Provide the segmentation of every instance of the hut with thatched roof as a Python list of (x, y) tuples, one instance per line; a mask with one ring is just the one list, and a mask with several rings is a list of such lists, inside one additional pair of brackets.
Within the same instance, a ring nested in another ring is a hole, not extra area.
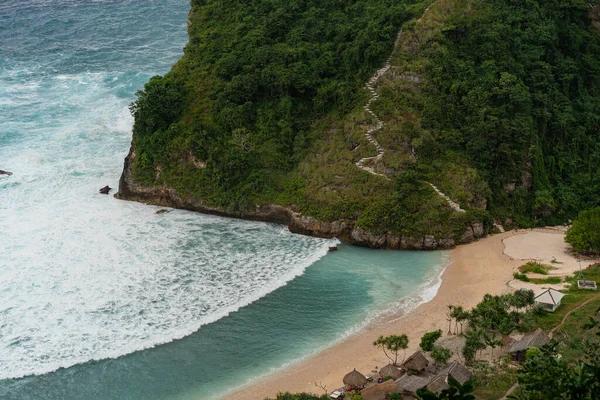
[(419, 372), (423, 370), (428, 366), (429, 362), (425, 356), (421, 351), (414, 352), (414, 354), (407, 358), (403, 365), (406, 370), (412, 371)]
[(417, 390), (424, 388), (427, 386), (430, 380), (428, 377), (424, 377), (415, 375), (404, 375), (396, 381), (396, 388), (398, 392), (406, 396), (411, 396), (415, 394)]
[(390, 377), (394, 380), (398, 379), (399, 378), (403, 375), (403, 373), (400, 369), (395, 366), (391, 364), (388, 364), (388, 365), (380, 369), (379, 374), (384, 379), (389, 376)]
[(511, 356), (513, 361), (524, 362), (526, 357), (526, 352), (529, 347), (535, 346), (539, 346), (549, 343), (549, 337), (539, 328), (534, 331), (526, 334), (522, 339), (512, 344), (508, 351)]
[(472, 378), (472, 373), (467, 367), (460, 363), (455, 361), (455, 362), (447, 364), (431, 381), (427, 386), (428, 390), (436, 393), (448, 388), (449, 388), (448, 376), (451, 376), (455, 379), (461, 384), (463, 384)]
[(392, 380), (387, 380), (380, 384), (376, 384), (365, 389), (361, 390), (361, 395), (364, 400), (385, 400), (388, 394), (397, 392), (397, 388), (395, 382)]
[(367, 378), (362, 374), (355, 369), (343, 377), (343, 383), (351, 388), (356, 389), (362, 389), (367, 383)]

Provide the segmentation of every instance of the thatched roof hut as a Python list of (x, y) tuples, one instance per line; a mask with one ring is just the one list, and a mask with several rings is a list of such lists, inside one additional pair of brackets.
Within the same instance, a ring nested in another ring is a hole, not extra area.
[(406, 360), (403, 365), (405, 369), (418, 372), (424, 370), (428, 366), (429, 362), (425, 356), (421, 351), (417, 351)]
[(388, 394), (396, 392), (397, 388), (395, 382), (392, 380), (382, 382), (381, 384), (376, 384), (365, 389), (361, 390), (361, 395), (364, 400), (385, 400)]
[(447, 364), (431, 381), (427, 386), (427, 389), (433, 392), (439, 392), (449, 387), (448, 380), (448, 376), (451, 376), (455, 379), (461, 384), (463, 384), (472, 378), (472, 373), (467, 367), (460, 363), (455, 361), (455, 362)]
[(392, 364), (388, 364), (388, 365), (380, 369), (379, 374), (382, 378), (385, 378), (389, 376), (394, 380), (395, 380), (402, 376), (403, 372), (398, 368)]
[(518, 361), (522, 362), (525, 361), (525, 355), (527, 348), (534, 346), (540, 346), (549, 343), (549, 337), (539, 328), (534, 331), (526, 334), (522, 339), (512, 344), (508, 351), (511, 354), (513, 361)]
[(430, 380), (428, 377), (424, 377), (415, 375), (404, 375), (396, 381), (396, 387), (398, 392), (406, 395), (410, 395), (414, 394), (418, 390), (426, 387)]
[(359, 389), (363, 388), (366, 384), (367, 382), (367, 378), (362, 374), (354, 369), (354, 370), (344, 376), (343, 381), (344, 384), (350, 387), (355, 389)]

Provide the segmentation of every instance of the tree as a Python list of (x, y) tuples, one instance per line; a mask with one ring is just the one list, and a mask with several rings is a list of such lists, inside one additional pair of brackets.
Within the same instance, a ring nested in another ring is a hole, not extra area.
[(382, 334), (375, 342), (374, 340), (373, 345), (377, 347), (382, 349), (387, 358), (388, 358), (392, 361), (394, 365), (397, 365), (398, 354), (400, 350), (404, 350), (404, 354), (408, 346), (409, 341), (406, 333), (401, 335), (392, 335), (385, 337)]
[(458, 334), (458, 323), (464, 312), (463, 307), (461, 306), (453, 306), (450, 313), (450, 318), (451, 318), (455, 320), (455, 328), (454, 335)]
[(437, 365), (442, 365), (446, 364), (452, 355), (452, 351), (446, 348), (440, 347), (435, 345), (430, 353), (430, 355), (434, 361)]
[(459, 306), (460, 311), (459, 312), (457, 318), (456, 316), (456, 320), (460, 325), (460, 333), (462, 336), (463, 330), (463, 324), (467, 321), (468, 321), (471, 316), (468, 311), (463, 310), (463, 308)]
[(442, 335), (442, 333), (441, 329), (434, 331), (425, 333), (422, 337), (419, 345), (422, 350), (428, 352), (432, 351), (435, 343)]
[(483, 340), (485, 345), (492, 348), (492, 350), (491, 355), (493, 359), (493, 352), (496, 347), (501, 346), (502, 346), (503, 343), (501, 339), (496, 338), (495, 335), (489, 335), (486, 333), (484, 333)]
[(600, 253), (600, 206), (592, 209), (581, 212), (573, 222), (572, 227), (566, 232), (565, 241), (571, 245), (575, 251), (586, 253)]
[(452, 334), (451, 330), (451, 326), (453, 317), (453, 311), (455, 306), (451, 305), (448, 305), (448, 307), (447, 318), (446, 318), (449, 323), (448, 331), (448, 335), (450, 335)]
[(474, 329), (467, 331), (466, 336), (466, 340), (465, 345), (463, 349), (463, 355), (467, 362), (471, 362), (475, 360), (476, 354), (478, 350), (482, 350), (486, 347), (482, 339), (483, 335), (483, 331)]
[(468, 381), (463, 385), (451, 376), (448, 376), (448, 383), (450, 387), (441, 391), (439, 394), (434, 393), (425, 389), (419, 389), (416, 393), (417, 399), (422, 400), (475, 400), (475, 397), (471, 394), (475, 388), (472, 380)]

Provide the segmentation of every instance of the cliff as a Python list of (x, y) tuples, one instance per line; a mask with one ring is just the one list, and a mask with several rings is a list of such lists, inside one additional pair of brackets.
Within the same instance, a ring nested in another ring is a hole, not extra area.
[(239, 212), (228, 212), (221, 208), (208, 206), (200, 200), (185, 199), (178, 195), (174, 189), (163, 186), (150, 187), (139, 184), (133, 179), (132, 166), (135, 159), (135, 153), (132, 148), (125, 159), (124, 170), (119, 182), (119, 190), (115, 197), (122, 200), (136, 201), (148, 204), (182, 209), (220, 216), (267, 222), (286, 225), (291, 232), (311, 236), (326, 238), (337, 238), (346, 243), (374, 248), (421, 250), (448, 249), (458, 244), (468, 243), (485, 235), (483, 224), (476, 222), (469, 226), (458, 240), (451, 236), (437, 240), (433, 235), (425, 235), (421, 237), (411, 237), (395, 235), (390, 232), (386, 232), (382, 234), (372, 234), (355, 225), (357, 221), (347, 220), (340, 220), (332, 222), (323, 222), (309, 216), (304, 216), (292, 207), (286, 207), (275, 204), (268, 204), (257, 206), (252, 210), (246, 210)]
[(126, 160), (118, 197), (228, 216), (283, 223), (294, 232), (324, 237), (338, 237), (346, 242), (380, 248), (441, 249), (478, 238), (496, 224), (511, 228), (564, 223), (582, 210), (600, 205), (600, 170), (595, 166), (600, 152), (598, 139), (600, 107), (600, 39), (594, 18), (597, 10), (575, 1), (535, 0), (527, 5), (504, 0), (371, 1), (302, 3), (193, 0), (187, 24), (190, 40), (180, 61), (163, 77), (152, 77), (130, 108), (135, 119), (131, 152)]

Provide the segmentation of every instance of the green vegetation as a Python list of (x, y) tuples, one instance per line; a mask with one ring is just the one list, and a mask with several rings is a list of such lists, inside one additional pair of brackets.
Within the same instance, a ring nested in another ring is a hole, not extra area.
[(408, 346), (409, 340), (406, 334), (400, 335), (392, 335), (385, 337), (380, 335), (379, 338), (373, 342), (373, 346), (375, 346), (383, 350), (386, 357), (390, 359), (394, 365), (397, 365), (398, 355), (401, 349), (405, 353)]
[(475, 389), (474, 394), (478, 400), (497, 400), (505, 394), (514, 384), (517, 380), (517, 372), (511, 363), (510, 356), (504, 356), (495, 363), (479, 362), (472, 364), (471, 369), (474, 375)]
[(424, 334), (421, 338), (421, 340), (419, 346), (423, 351), (430, 352), (434, 349), (435, 342), (442, 336), (442, 331), (440, 330), (435, 330), (437, 331), (428, 332)]
[(559, 284), (563, 281), (561, 277), (549, 277), (547, 278), (529, 278), (529, 281), (536, 284)]
[[(377, 234), (388, 231), (402, 236), (459, 240), (472, 222), (483, 222), (488, 230), (493, 217), (518, 226), (563, 223), (580, 211), (600, 205), (600, 171), (597, 167), (600, 145), (595, 136), (600, 125), (600, 39), (587, 4), (579, 0), (532, 0), (524, 3), (507, 0), (436, 0), (421, 18), (431, 0), (374, 0), (303, 2), (272, 0), (264, 2), (192, 0), (188, 42), (183, 57), (165, 77), (153, 77), (130, 108), (135, 118), (133, 138), (135, 180), (143, 184), (172, 187), (183, 198), (197, 200), (234, 214), (267, 203), (282, 204), (324, 221), (344, 220)], [(376, 155), (363, 133), (374, 121), (362, 108), (368, 96), (362, 85), (391, 53), (399, 27), (404, 26), (390, 71), (378, 84), (379, 99), (371, 107), (386, 124), (375, 137), (386, 150), (377, 170), (390, 176), (389, 181), (361, 170), (354, 165), (359, 158)], [(468, 212), (453, 212), (426, 182), (431, 182)]]
[(417, 399), (422, 400), (475, 400), (475, 397), (471, 393), (473, 392), (474, 386), (472, 381), (467, 381), (463, 386), (455, 379), (451, 376), (448, 376), (448, 383), (450, 387), (441, 391), (439, 394), (434, 393), (424, 389), (419, 389), (417, 392)]
[(572, 226), (567, 232), (565, 239), (565, 241), (571, 245), (575, 251), (579, 252), (596, 254), (600, 252), (600, 207), (595, 208), (587, 211), (582, 211), (574, 221)]
[(538, 263), (534, 261), (530, 261), (523, 265), (524, 266), (519, 267), (519, 270), (523, 273), (535, 273), (545, 275), (547, 275), (550, 270), (553, 270), (557, 268), (553, 267), (544, 264)]
[(513, 278), (516, 279), (526, 282), (529, 282), (530, 280), (530, 278), (525, 274), (520, 273), (516, 272), (513, 273)]

